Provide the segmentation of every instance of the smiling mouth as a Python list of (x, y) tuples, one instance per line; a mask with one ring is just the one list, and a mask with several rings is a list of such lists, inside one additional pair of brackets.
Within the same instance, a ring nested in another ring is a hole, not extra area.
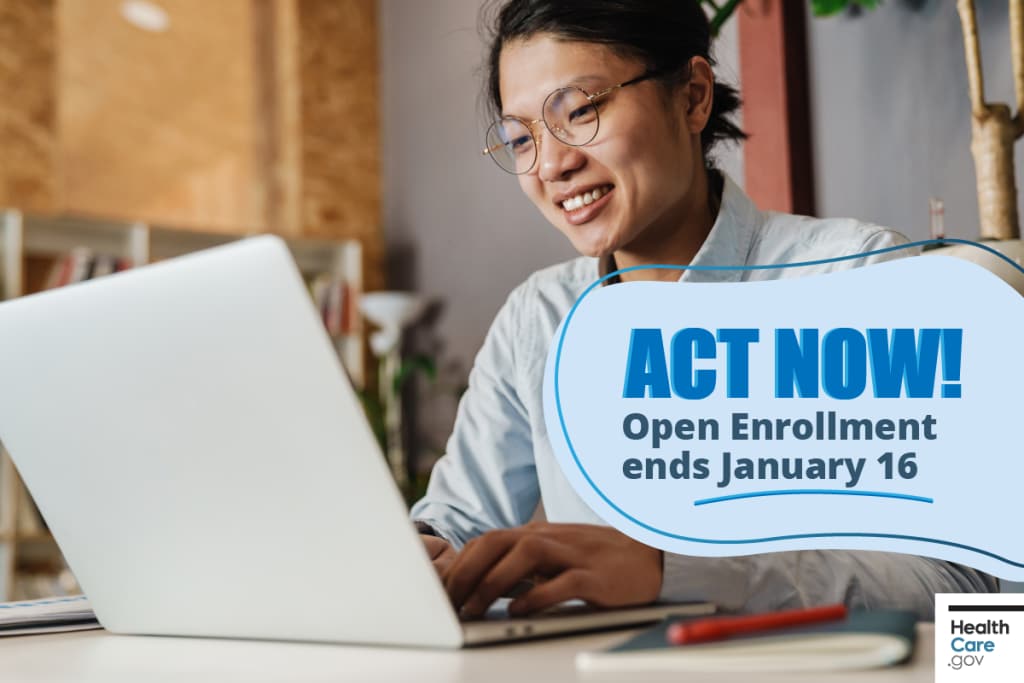
[(561, 206), (564, 211), (571, 213), (589, 206), (611, 192), (615, 186), (608, 184), (597, 187), (590, 191), (584, 192), (561, 202)]

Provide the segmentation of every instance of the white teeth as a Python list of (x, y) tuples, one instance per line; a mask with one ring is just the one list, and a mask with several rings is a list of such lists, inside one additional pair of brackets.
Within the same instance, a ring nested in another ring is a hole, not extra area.
[(565, 211), (572, 211), (591, 204), (601, 198), (607, 192), (600, 188), (596, 188), (591, 191), (580, 194), (573, 197), (562, 202), (562, 206)]

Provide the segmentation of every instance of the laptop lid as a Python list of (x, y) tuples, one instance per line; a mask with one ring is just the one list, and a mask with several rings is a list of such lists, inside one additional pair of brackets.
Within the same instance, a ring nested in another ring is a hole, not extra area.
[(457, 647), (463, 642), (459, 624), (413, 528), (360, 407), (284, 242), (265, 236), (0, 304), (0, 435), (102, 624), (114, 632)]

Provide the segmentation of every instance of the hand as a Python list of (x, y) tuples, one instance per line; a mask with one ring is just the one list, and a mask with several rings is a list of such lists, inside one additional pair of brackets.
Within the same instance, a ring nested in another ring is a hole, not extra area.
[(443, 578), (446, 572), (456, 557), (456, 552), (448, 542), (442, 538), (432, 535), (420, 534), (422, 540), (432, 563), (439, 576)]
[(491, 531), (469, 541), (452, 562), (443, 577), (446, 589), (456, 610), (468, 618), (479, 617), (496, 600), (524, 579), (542, 579), (534, 587), (516, 597), (509, 605), (510, 614), (517, 615), (538, 611), (570, 599), (581, 599), (600, 608), (648, 604), (654, 601), (660, 592), (662, 579), (662, 552), (639, 542), (610, 527), (591, 525), (534, 523), (513, 529)]

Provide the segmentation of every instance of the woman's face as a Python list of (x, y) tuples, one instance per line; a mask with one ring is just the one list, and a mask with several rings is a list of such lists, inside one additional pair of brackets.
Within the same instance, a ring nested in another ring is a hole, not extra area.
[[(670, 97), (651, 79), (615, 91), (598, 101), (600, 125), (596, 139), (582, 147), (565, 146), (540, 123), (533, 128), (539, 143), (538, 157), (530, 172), (518, 176), (522, 189), (550, 222), (565, 234), (580, 253), (590, 256), (603, 256), (643, 241), (661, 239), (687, 223), (687, 215), (706, 204), (706, 196), (694, 197), (694, 177), (704, 168), (698, 138), (707, 116), (701, 117), (701, 98), (690, 93), (694, 79)], [(549, 92), (571, 84), (591, 93), (635, 78), (645, 71), (643, 63), (618, 56), (604, 45), (560, 40), (547, 33), (510, 43), (502, 50), (499, 67), (503, 114), (529, 121), (541, 118), (542, 105)], [(591, 203), (576, 208), (571, 200), (590, 192)]]

